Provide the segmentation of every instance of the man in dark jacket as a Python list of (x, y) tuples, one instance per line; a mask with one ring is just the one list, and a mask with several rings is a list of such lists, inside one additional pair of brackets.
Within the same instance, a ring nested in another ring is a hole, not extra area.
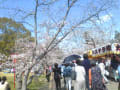
[(50, 80), (51, 72), (47, 66), (46, 71), (46, 78), (49, 83)]
[(88, 59), (88, 55), (86, 54), (83, 55), (84, 61), (83, 59), (82, 65), (84, 66), (86, 73), (86, 86), (88, 89), (89, 90), (89, 77), (88, 73), (91, 66), (90, 64), (90, 60)]
[(55, 68), (53, 68), (54, 76), (54, 78), (56, 86), (56, 90), (60, 90), (61, 88), (61, 79), (60, 81), (61, 77), (61, 69), (59, 68), (57, 63), (54, 64)]

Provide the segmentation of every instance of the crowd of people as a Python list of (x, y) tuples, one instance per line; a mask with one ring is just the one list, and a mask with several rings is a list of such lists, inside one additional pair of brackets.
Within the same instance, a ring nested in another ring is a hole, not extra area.
[(4, 75), (2, 78), (0, 76), (0, 90), (11, 90), (9, 84), (8, 85), (7, 79)]
[[(109, 81), (107, 77), (105, 76), (109, 76), (109, 72), (107, 70), (108, 67), (109, 69), (112, 64), (114, 62), (110, 60), (106, 60), (103, 58), (98, 59), (100, 60), (89, 60), (88, 56), (89, 55), (85, 54), (83, 56), (84, 59), (82, 60), (78, 59), (74, 60), (72, 60), (72, 62), (67, 63), (63, 63), (60, 67), (56, 62), (54, 65), (54, 69), (53, 67), (51, 73), (53, 70), (54, 74), (54, 78), (56, 86), (56, 90), (61, 90), (61, 81), (62, 77), (64, 81), (64, 87), (68, 90), (108, 90), (106, 86), (106, 84), (109, 84)], [(117, 67), (119, 67), (119, 63), (117, 61), (118, 65)], [(50, 73), (49, 75), (45, 74), (47, 75), (45, 76), (50, 76)], [(118, 74), (120, 70), (120, 68), (119, 69)], [(49, 82), (49, 79), (48, 80)]]

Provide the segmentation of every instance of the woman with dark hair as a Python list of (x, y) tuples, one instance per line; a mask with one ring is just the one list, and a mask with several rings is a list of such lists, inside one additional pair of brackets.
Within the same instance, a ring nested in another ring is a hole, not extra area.
[(89, 87), (93, 90), (106, 90), (107, 89), (104, 83), (104, 80), (102, 75), (101, 72), (100, 68), (97, 66), (96, 67), (96, 62), (93, 60), (91, 60), (91, 69), (89, 69), (89, 84), (90, 86)]
[(55, 63), (54, 66), (53, 70), (54, 74), (54, 78), (56, 86), (56, 90), (60, 90), (61, 88), (61, 80), (60, 82), (61, 76), (61, 68), (59, 68), (57, 63)]
[(0, 90), (10, 90), (10, 87), (7, 81), (5, 80), (7, 80), (5, 76), (3, 76), (2, 79), (1, 83)]

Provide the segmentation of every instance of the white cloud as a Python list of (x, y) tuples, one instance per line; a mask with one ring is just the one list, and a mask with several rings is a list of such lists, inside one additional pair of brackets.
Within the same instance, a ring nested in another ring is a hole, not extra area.
[(100, 20), (103, 22), (107, 22), (111, 19), (112, 15), (110, 13), (109, 15), (105, 15), (100, 17)]
[(105, 15), (100, 17), (99, 20), (95, 21), (99, 24), (105, 23), (110, 21), (112, 17), (112, 14), (107, 14)]

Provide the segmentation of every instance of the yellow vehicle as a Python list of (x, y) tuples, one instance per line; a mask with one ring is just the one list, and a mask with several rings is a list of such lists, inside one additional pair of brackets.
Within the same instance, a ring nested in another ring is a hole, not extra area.
[(97, 48), (91, 49), (93, 50), (88, 50), (87, 55), (88, 53), (89, 58), (94, 59), (94, 58), (98, 58), (102, 57), (109, 56), (112, 54), (120, 54), (120, 44), (116, 43), (112, 43), (114, 44), (108, 44)]

